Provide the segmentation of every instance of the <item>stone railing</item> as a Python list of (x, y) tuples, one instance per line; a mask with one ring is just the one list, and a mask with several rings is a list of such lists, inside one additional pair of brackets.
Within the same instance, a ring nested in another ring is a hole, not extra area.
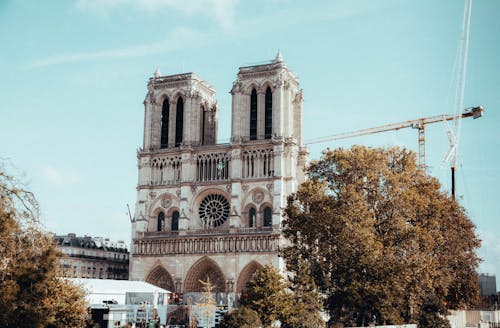
[(248, 252), (274, 252), (278, 250), (280, 234), (249, 234), (247, 235), (196, 236), (188, 236), (173, 238), (149, 238), (137, 239), (133, 241), (133, 252), (134, 256), (152, 256), (182, 254), (194, 254)]

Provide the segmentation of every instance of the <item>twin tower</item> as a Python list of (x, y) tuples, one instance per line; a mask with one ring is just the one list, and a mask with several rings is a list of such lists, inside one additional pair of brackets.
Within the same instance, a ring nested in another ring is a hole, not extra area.
[(214, 89), (194, 73), (162, 76), (157, 72), (149, 81), (145, 105), (144, 126), (144, 143), (138, 154), (139, 175), (137, 200), (132, 227), (131, 261), (130, 276), (132, 280), (144, 280), (176, 293), (183, 293), (185, 297), (196, 298), (202, 287), (200, 281), (209, 278), (222, 298), (220, 302), (235, 302), (253, 273), (264, 265), (270, 264), (283, 271), (282, 259), (278, 257), (278, 251), (283, 242), (281, 234), (282, 224), (282, 210), (286, 205), (286, 197), (293, 192), (304, 179), (306, 152), (302, 145), (301, 121), (302, 105), (302, 93), (297, 78), (287, 67), (280, 52), (275, 59), (265, 64), (241, 67), (231, 90), (232, 102), (231, 143), (217, 144), (217, 106)]

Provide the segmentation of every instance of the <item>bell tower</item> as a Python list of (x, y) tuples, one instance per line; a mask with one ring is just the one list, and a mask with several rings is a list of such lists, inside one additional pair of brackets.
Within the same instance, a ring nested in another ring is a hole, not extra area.
[(215, 99), (215, 91), (209, 84), (193, 73), (180, 74), (162, 77), (158, 69), (148, 83), (148, 92), (144, 102), (145, 108), (144, 149), (158, 149), (214, 144), (217, 137), (217, 105)]
[(302, 101), (302, 92), (297, 78), (287, 66), (280, 51), (277, 52), (276, 58), (267, 64), (251, 66), (240, 67), (238, 74), (231, 91), (232, 97), (232, 138), (233, 142), (253, 140), (291, 138), (299, 145), (302, 143), (301, 123)]

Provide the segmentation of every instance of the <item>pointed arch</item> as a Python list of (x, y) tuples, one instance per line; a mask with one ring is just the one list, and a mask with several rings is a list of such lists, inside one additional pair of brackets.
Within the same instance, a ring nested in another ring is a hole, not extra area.
[(179, 229), (179, 210), (178, 212), (177, 210), (172, 213), (171, 224), (171, 231), (178, 231)]
[(176, 117), (175, 138), (175, 146), (178, 147), (182, 144), (183, 138), (183, 123), (184, 103), (183, 99), (180, 95), (177, 100), (176, 111)]
[(161, 133), (160, 148), (168, 148), (168, 143), (169, 125), (170, 103), (168, 97), (165, 97), (162, 107), (161, 126)]
[(253, 275), (256, 271), (260, 270), (264, 267), (256, 261), (251, 261), (253, 262), (248, 263), (241, 271), (238, 277), (236, 293), (240, 293), (245, 290), (247, 282), (250, 281)]
[(271, 207), (265, 207), (263, 212), (264, 218), (263, 222), (265, 227), (269, 227), (272, 226), (272, 211)]
[(272, 92), (270, 87), (267, 87), (265, 94), (265, 139), (270, 139), (272, 136)]
[(255, 88), (251, 90), (250, 101), (250, 132), (250, 140), (257, 140), (257, 92)]
[(248, 212), (248, 227), (256, 227), (256, 211), (255, 207), (251, 206)]
[(147, 282), (159, 287), (173, 292), (175, 286), (172, 278), (168, 271), (162, 266), (161, 265), (157, 265), (157, 266), (153, 268), (147, 276), (145, 280)]
[(162, 211), (158, 214), (157, 221), (157, 231), (163, 231), (165, 228), (165, 215), (163, 211)]
[(196, 262), (190, 269), (186, 277), (184, 284), (184, 293), (193, 292), (202, 292), (202, 285), (199, 280), (205, 281), (209, 278), (211, 283), (215, 286), (214, 291), (217, 292), (226, 292), (225, 279), (224, 274), (216, 262), (209, 258), (205, 256)]

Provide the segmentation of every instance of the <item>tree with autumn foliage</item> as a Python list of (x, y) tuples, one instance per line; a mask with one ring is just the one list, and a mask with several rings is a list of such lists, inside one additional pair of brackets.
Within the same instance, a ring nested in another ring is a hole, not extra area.
[(38, 219), (38, 205), (32, 193), (23, 188), (17, 180), (5, 172), (4, 166), (0, 166), (0, 327), (82, 327), (85, 323), (87, 305), (84, 299), (84, 294), (82, 290), (68, 281), (57, 277), (60, 255), (53, 242), (52, 237), (41, 228)]
[(421, 327), (429, 327), (450, 309), (466, 308), (477, 300), (478, 288), (476, 271), (479, 261), (475, 250), (481, 245), (475, 233), (475, 228), (462, 207), (446, 193), (442, 191), (439, 181), (417, 167), (414, 153), (401, 148), (375, 149), (359, 146), (349, 149), (326, 150), (320, 159), (311, 163), (307, 170), (309, 179), (301, 185), (298, 191), (289, 197), (285, 211), (284, 234), (292, 242), (283, 252), (290, 271), (295, 272), (308, 268), (321, 293), (326, 297), (325, 310), (330, 314), (330, 322), (356, 326), (365, 326), (371, 323), (380, 324), (396, 324), (419, 322)]
[(322, 319), (319, 313), (321, 308), (320, 299), (314, 281), (312, 281), (306, 271), (297, 271), (293, 277), (284, 277), (272, 265), (267, 265), (255, 272), (247, 284), (240, 301), (243, 306), (256, 312), (259, 316), (264, 327), (271, 327), (274, 323), (279, 321), (282, 328), (320, 328), (325, 326), (325, 322)]

